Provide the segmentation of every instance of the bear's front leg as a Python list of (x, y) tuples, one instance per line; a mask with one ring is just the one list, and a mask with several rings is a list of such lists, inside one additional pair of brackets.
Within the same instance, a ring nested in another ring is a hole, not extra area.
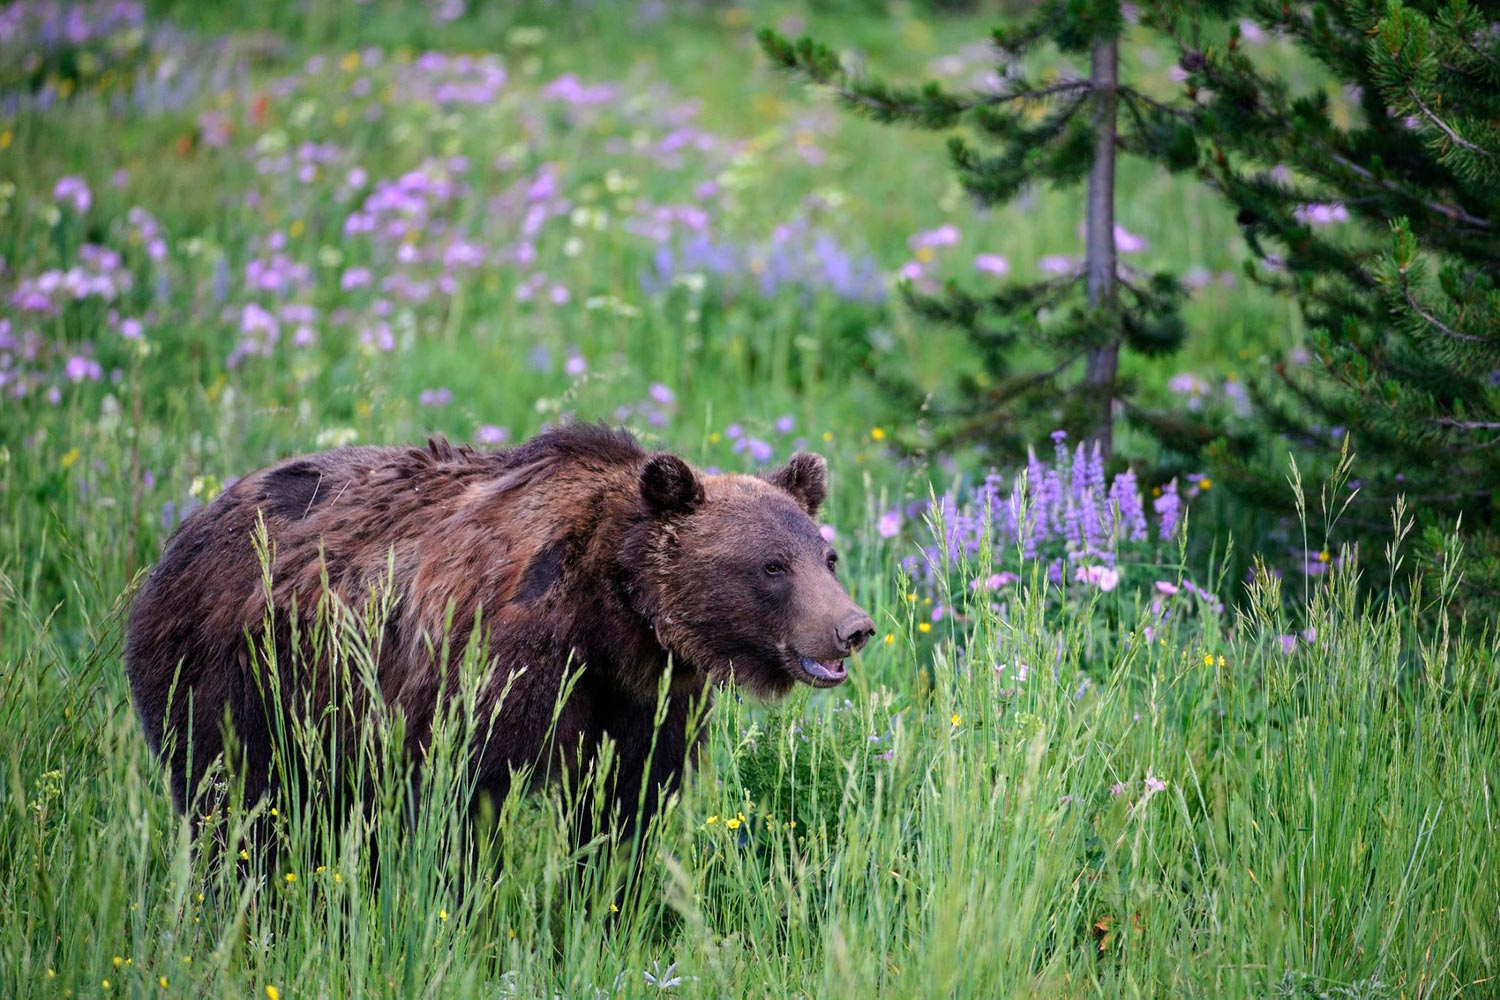
[(683, 694), (669, 696), (663, 721), (659, 727), (655, 726), (656, 705), (623, 706), (604, 723), (603, 730), (616, 744), (616, 754), (607, 787), (607, 807), (613, 815), (607, 821), (620, 835), (621, 842), (629, 842), (639, 832), (648, 831), (652, 821), (670, 796), (676, 792), (690, 757), (700, 747), (704, 713), (702, 699)]

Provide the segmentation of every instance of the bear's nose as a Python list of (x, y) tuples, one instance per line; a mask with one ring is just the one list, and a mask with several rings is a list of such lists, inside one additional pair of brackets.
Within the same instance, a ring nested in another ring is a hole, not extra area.
[(836, 629), (837, 644), (846, 652), (858, 651), (874, 634), (875, 630), (873, 620), (862, 611), (857, 611)]

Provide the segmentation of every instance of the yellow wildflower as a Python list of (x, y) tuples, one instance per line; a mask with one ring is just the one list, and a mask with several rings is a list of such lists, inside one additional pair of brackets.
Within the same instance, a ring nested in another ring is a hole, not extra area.
[(953, 713), (949, 721), (954, 728), (960, 725), (962, 721), (962, 716), (958, 713)]
[(441, 922), (445, 922), (448, 918), (448, 914), (446, 909), (440, 909), (438, 913), (438, 918)]
[(895, 640), (894, 634), (887, 633), (884, 637), (884, 643), (887, 645), (892, 645)]
[(886, 433), (882, 427), (876, 426), (871, 429), (870, 434), (873, 441), (881, 441), (885, 439)]
[(66, 470), (72, 467), (78, 460), (81, 456), (80, 450), (76, 447), (71, 449), (62, 456), (60, 461), (63, 469)]
[(918, 624), (918, 631), (924, 634), (930, 633), (932, 630), (932, 626), (930, 622), (925, 622), (925, 621)]
[(284, 877), (286, 882), (290, 884), (294, 883), (298, 880), (296, 874), (292, 872), (287, 872)]
[(268, 984), (265, 988), (265, 993), (268, 1000), (279, 1000), (280, 996), (279, 990), (274, 986)]

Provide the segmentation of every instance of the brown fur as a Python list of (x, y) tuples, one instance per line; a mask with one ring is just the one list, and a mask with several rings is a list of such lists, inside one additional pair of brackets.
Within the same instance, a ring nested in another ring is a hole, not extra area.
[[(147, 741), (165, 758), (178, 808), (193, 801), (206, 768), (223, 753), (223, 722), (232, 724), (249, 800), (276, 787), (273, 749), (279, 711), (313, 719), (338, 701), (344, 661), (311, 665), (294, 650), (293, 625), (305, 634), (329, 597), (358, 612), (384, 587), (394, 602), (381, 634), (370, 637), (381, 699), (408, 719), (407, 751), (420, 761), (442, 691), (455, 692), (462, 649), (478, 617), (488, 641), (489, 667), (479, 692), (479, 719), (498, 706), (497, 722), (471, 754), (481, 792), (501, 797), (518, 767), (551, 765), (545, 743), (567, 670), (585, 668), (555, 724), (555, 747), (584, 750), (584, 767), (606, 733), (618, 743), (620, 764), (613, 794), (629, 824), (642, 788), (671, 791), (688, 757), (690, 701), (732, 677), (761, 694), (781, 694), (802, 678), (797, 659), (840, 660), (866, 639), (874, 627), (833, 577), (831, 552), (811, 518), (824, 498), (824, 464), (806, 454), (765, 477), (699, 474), (673, 455), (648, 455), (629, 435), (593, 426), (550, 431), (514, 449), (485, 453), (432, 440), (426, 448), (354, 447), (293, 459), (249, 475), (193, 516), (174, 535), (134, 603), (127, 635), (126, 668)], [(261, 518), (271, 546), (272, 610), (282, 709), (266, 696), (260, 665), (268, 608), (254, 540)], [(667, 718), (659, 733), (652, 733), (660, 679), (670, 669)], [(357, 699), (338, 716), (357, 720), (364, 712)]]

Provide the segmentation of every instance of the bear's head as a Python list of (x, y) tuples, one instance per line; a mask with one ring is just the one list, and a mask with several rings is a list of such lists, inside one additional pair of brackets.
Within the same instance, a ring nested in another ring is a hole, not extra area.
[(845, 660), (874, 634), (874, 623), (846, 592), (836, 574), (837, 555), (813, 520), (826, 495), (826, 463), (820, 455), (795, 454), (786, 466), (760, 476), (699, 474), (677, 456), (657, 453), (644, 464), (639, 481), (641, 512), (651, 536), (646, 567), (649, 614), (658, 639), (669, 652), (721, 683), (731, 679), (762, 695), (782, 695), (797, 682), (829, 688), (847, 679)]

